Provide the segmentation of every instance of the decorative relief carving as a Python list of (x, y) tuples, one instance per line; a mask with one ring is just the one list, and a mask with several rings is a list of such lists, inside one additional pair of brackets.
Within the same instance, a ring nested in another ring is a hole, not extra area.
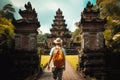
[(103, 34), (104, 33), (100, 32), (98, 33), (97, 34), (98, 47), (99, 49), (104, 47), (104, 42), (103, 44), (104, 40), (103, 37), (104, 39)]
[(89, 41), (89, 45), (91, 50), (93, 50), (97, 49), (97, 43), (96, 34), (90, 34)]
[(84, 38), (83, 37), (84, 35), (82, 33), (81, 38), (81, 47), (83, 50), (84, 46)]
[(29, 38), (28, 35), (22, 35), (22, 49), (27, 50), (28, 50), (29, 43), (28, 42)]
[(30, 34), (29, 37), (29, 48), (30, 52), (31, 50), (35, 50), (37, 47), (37, 40), (35, 34)]
[(89, 48), (89, 32), (85, 32), (84, 35), (84, 48), (87, 49)]
[(20, 49), (21, 47), (22, 39), (22, 35), (18, 34), (17, 34), (15, 38), (15, 49)]

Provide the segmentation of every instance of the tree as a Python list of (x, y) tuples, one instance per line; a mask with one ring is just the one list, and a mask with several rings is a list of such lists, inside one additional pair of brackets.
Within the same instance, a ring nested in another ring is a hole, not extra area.
[(12, 42), (14, 38), (14, 27), (11, 21), (12, 20), (9, 20), (5, 18), (0, 17), (0, 53), (4, 53), (4, 51), (8, 51), (4, 49), (8, 49), (12, 48)]
[(37, 37), (37, 41), (39, 42), (43, 42), (47, 41), (47, 39), (48, 33), (44, 33), (46, 34), (39, 34)]
[(118, 53), (116, 52), (120, 52), (120, 22), (116, 20), (112, 20), (108, 19), (108, 22), (106, 26), (106, 30), (104, 31), (104, 35), (106, 43), (106, 45), (110, 51)]
[(104, 32), (104, 34), (106, 45), (109, 50), (113, 52), (119, 53), (120, 51), (120, 45), (119, 47), (120, 43), (120, 35), (119, 37), (120, 33), (120, 0), (97, 0), (97, 4), (101, 9), (101, 11), (100, 15), (103, 19), (104, 18), (106, 17), (107, 19), (107, 23), (105, 27), (106, 28)]
[(113, 19), (115, 19), (119, 20), (120, 18), (120, 0), (97, 0), (97, 4), (100, 6), (101, 10), (101, 17), (112, 16)]
[(11, 4), (6, 4), (0, 11), (0, 51), (5, 51), (3, 50), (8, 51), (4, 49), (8, 49), (12, 48), (14, 36), (14, 27), (11, 21), (11, 19), (12, 21), (14, 17), (13, 12), (14, 14), (15, 10), (12, 6)]
[(0, 11), (0, 17), (5, 17), (5, 18), (13, 20), (14, 17), (13, 12), (14, 14), (15, 10), (12, 6), (11, 4), (6, 4)]
[[(13, 62), (12, 64), (13, 60), (13, 57), (12, 56), (14, 48), (13, 46), (14, 32), (14, 26), (12, 24), (11, 20), (5, 19), (7, 18), (0, 17), (0, 62), (1, 66), (0, 67), (0, 73), (4, 76), (6, 76), (11, 77), (12, 75), (11, 76), (11, 71), (13, 68), (12, 69), (13, 66)], [(6, 78), (3, 79), (8, 80)], [(8, 73), (5, 73), (6, 72)]]
[(81, 35), (80, 34), (79, 22), (75, 22), (75, 26), (77, 27), (74, 32), (71, 32), (72, 36), (71, 41), (72, 42), (76, 41), (76, 38)]
[(80, 35), (80, 29), (78, 28), (77, 27), (73, 33), (72, 31), (72, 36), (73, 40), (79, 33)]

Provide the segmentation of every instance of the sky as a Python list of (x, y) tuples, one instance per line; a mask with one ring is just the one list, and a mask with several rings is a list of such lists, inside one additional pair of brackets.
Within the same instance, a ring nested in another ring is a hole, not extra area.
[(19, 9), (24, 10), (25, 10), (24, 5), (28, 3), (29, 2), (31, 2), (32, 8), (35, 8), (38, 18), (38, 22), (39, 21), (41, 25), (39, 29), (44, 33), (50, 33), (50, 28), (52, 28), (51, 24), (52, 25), (53, 24), (54, 16), (56, 15), (56, 11), (57, 11), (59, 7), (63, 13), (64, 19), (66, 20), (65, 23), (67, 24), (67, 28), (71, 31), (73, 32), (76, 28), (75, 23), (76, 22), (80, 21), (81, 15), (81, 13), (86, 6), (87, 2), (89, 1), (94, 5), (96, 4), (96, 0), (0, 0), (0, 10), (5, 4), (9, 3), (12, 4), (16, 11), (15, 14), (14, 13), (16, 19), (21, 19), (21, 17), (18, 12)]

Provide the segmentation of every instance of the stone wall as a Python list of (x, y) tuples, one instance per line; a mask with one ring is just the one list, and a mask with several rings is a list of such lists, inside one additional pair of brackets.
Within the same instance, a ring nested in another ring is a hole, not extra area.
[(86, 77), (88, 77), (88, 76), (97, 78), (97, 80), (106, 80), (105, 63), (106, 65), (105, 61), (105, 57), (103, 56), (105, 56), (104, 49), (95, 50), (91, 50), (87, 49), (87, 50), (80, 51), (79, 54), (79, 62), (78, 60), (79, 68), (78, 66), (80, 73), (81, 71), (84, 75), (85, 74)]
[(39, 63), (39, 57), (37, 53), (30, 51), (26, 51), (22, 50), (18, 51), (20, 50), (16, 50), (13, 56), (13, 68), (12, 72), (13, 76), (13, 80), (25, 80), (27, 77), (32, 76), (39, 73), (40, 65), (39, 66), (40, 61)]

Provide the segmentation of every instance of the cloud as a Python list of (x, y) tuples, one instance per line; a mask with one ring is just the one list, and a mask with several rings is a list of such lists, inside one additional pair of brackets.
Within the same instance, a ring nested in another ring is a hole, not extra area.
[(45, 24), (41, 26), (40, 29), (42, 32), (43, 33), (50, 33), (50, 30), (51, 26), (50, 28), (48, 24)]
[[(51, 31), (48, 29), (52, 28), (51, 24), (53, 24), (54, 16), (56, 15), (56, 11), (57, 11), (59, 7), (63, 12), (64, 19), (67, 21), (65, 22), (67, 25), (67, 29), (68, 27), (70, 31), (74, 31), (76, 27), (75, 26), (74, 24), (76, 24), (74, 23), (80, 21), (81, 13), (83, 10), (86, 4), (89, 0), (14, 0), (9, 0), (11, 1), (13, 5), (17, 7), (17, 11), (19, 9), (23, 9), (24, 11), (24, 5), (27, 4), (28, 1), (30, 1), (32, 5), (33, 9), (34, 7), (35, 9), (38, 14), (38, 19), (41, 25), (40, 29), (41, 29), (43, 33), (47, 33)], [(92, 1), (92, 3), (96, 1), (96, 0), (90, 0), (91, 1)], [(16, 15), (17, 19), (18, 18), (20, 17)]]
[(23, 8), (23, 7), (26, 2), (25, 0), (11, 0), (12, 4), (18, 8)]
[(51, 3), (47, 3), (45, 6), (45, 8), (47, 8), (49, 10), (53, 10), (54, 11), (58, 9), (58, 4), (54, 2), (49, 2)]
[[(82, 1), (78, 0), (74, 1), (75, 0), (69, 0), (69, 3), (68, 0), (64, 1), (66, 0), (55, 0), (57, 1), (52, 1), (47, 3), (43, 5), (41, 5), (45, 7), (41, 9), (44, 9), (42, 11), (44, 12), (40, 12), (39, 16), (40, 15), (45, 15), (46, 13), (46, 16), (45, 16), (40, 16), (43, 18), (39, 19), (42, 21), (40, 22), (44, 21), (42, 19), (46, 20), (44, 19), (46, 18), (44, 17), (48, 18), (46, 19), (47, 21), (52, 23), (47, 24), (43, 25), (42, 24), (41, 22), (41, 30), (43, 30), (43, 27), (49, 30), (48, 27), (51, 28), (52, 28), (51, 24), (53, 23), (54, 16), (57, 15), (55, 13), (59, 7), (61, 10), (62, 10), (64, 18), (66, 21), (65, 23), (67, 24), (67, 29), (68, 27), (70, 31), (74, 31), (76, 27), (74, 24), (80, 20), (80, 14), (84, 7), (83, 6), (83, 1), (85, 0), (80, 0)], [(48, 14), (50, 16), (48, 17), (47, 16)], [(48, 20), (49, 17), (49, 20), (52, 20), (50, 21), (48, 21)], [(49, 11), (46, 11), (47, 10)]]

